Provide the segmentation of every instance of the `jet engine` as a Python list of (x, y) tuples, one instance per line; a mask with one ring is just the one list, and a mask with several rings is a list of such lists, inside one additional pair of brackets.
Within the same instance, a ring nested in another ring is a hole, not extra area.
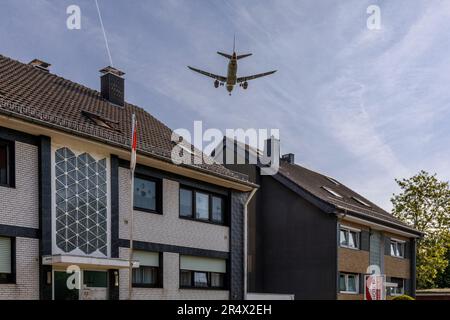
[(243, 89), (245, 89), (245, 91), (248, 87), (248, 82), (244, 82), (242, 85)]
[(219, 87), (219, 82), (220, 81), (216, 80), (214, 82), (214, 87), (217, 88)]

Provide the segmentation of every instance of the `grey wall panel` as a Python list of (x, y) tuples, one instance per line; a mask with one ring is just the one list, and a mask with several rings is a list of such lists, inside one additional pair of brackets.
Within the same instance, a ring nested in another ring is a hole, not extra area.
[(262, 267), (264, 271), (263, 291), (269, 293), (294, 294), (296, 299), (336, 299), (337, 285), (337, 220), (336, 216), (324, 212), (282, 185), (271, 176), (261, 176), (261, 210), (257, 213), (262, 216), (262, 228), (258, 231), (264, 238), (262, 247), (259, 254), (263, 255), (263, 263)]

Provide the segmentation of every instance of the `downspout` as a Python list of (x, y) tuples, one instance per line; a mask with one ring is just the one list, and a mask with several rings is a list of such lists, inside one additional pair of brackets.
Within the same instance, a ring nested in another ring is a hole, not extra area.
[(258, 189), (259, 188), (253, 188), (251, 192), (244, 205), (244, 300), (247, 300), (247, 294), (248, 282), (247, 284), (248, 278), (248, 225), (248, 206), (253, 197)]

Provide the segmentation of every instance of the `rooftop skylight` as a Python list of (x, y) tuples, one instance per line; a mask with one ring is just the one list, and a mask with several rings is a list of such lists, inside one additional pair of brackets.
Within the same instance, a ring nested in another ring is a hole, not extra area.
[(369, 208), (371, 208), (371, 205), (361, 199), (357, 197), (355, 197), (353, 196), (352, 198), (359, 203)]
[(326, 177), (329, 181), (336, 185), (340, 185), (340, 183), (336, 180), (330, 177)]
[(322, 186), (323, 189), (326, 190), (326, 191), (334, 196), (342, 199), (344, 197), (338, 193), (330, 188), (325, 186)]
[(116, 123), (118, 122), (108, 119), (107, 119), (98, 114), (93, 113), (85, 110), (82, 110), (82, 114), (95, 124), (104, 128), (114, 130), (114, 129), (110, 123)]

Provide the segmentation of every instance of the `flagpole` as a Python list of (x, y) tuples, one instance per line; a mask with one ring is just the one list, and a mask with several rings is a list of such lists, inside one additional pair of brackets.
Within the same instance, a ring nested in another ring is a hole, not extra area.
[(134, 221), (133, 216), (134, 216), (133, 212), (134, 208), (133, 209), (134, 195), (134, 169), (132, 169), (131, 172), (131, 196), (130, 217), (129, 221), (130, 225), (130, 236), (129, 257), (129, 300), (131, 300), (132, 296), (132, 274), (133, 264), (132, 260), (133, 256), (133, 227)]
[(129, 294), (128, 299), (131, 300), (132, 298), (132, 278), (133, 260), (132, 262), (133, 256), (133, 244), (134, 210), (134, 176), (136, 161), (137, 134), (136, 122), (136, 118), (133, 112), (132, 119), (132, 138), (131, 148), (130, 171), (131, 176), (130, 209), (130, 217), (129, 221), (130, 225), (129, 234), (130, 241), (129, 252)]

